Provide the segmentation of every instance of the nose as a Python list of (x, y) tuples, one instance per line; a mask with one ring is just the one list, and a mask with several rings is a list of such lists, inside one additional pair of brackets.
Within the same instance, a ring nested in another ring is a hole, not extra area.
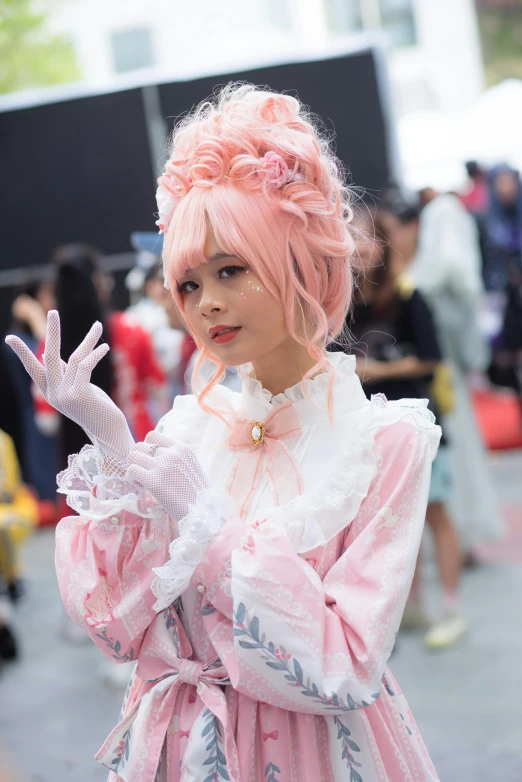
[(199, 308), (201, 315), (206, 316), (220, 312), (224, 312), (226, 307), (217, 287), (211, 284), (207, 284), (202, 288), (199, 304)]

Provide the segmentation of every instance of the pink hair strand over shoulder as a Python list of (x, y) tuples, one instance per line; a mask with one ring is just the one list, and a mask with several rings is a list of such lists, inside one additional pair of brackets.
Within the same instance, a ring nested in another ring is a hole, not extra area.
[[(343, 181), (341, 166), (304, 107), (296, 98), (247, 85), (230, 84), (211, 100), (201, 104), (175, 128), (165, 173), (158, 181), (159, 227), (165, 234), (164, 253), (165, 275), (178, 308), (184, 314), (182, 297), (177, 293), (177, 280), (190, 269), (205, 263), (204, 247), (208, 224), (212, 226), (217, 241), (229, 253), (245, 260), (260, 278), (268, 291), (283, 304), (289, 334), (306, 348), (317, 364), (304, 378), (312, 376), (328, 363), (324, 353), (326, 345), (342, 331), (351, 298), (352, 288), (351, 258), (355, 246), (348, 226), (352, 218), (350, 191)], [(216, 365), (216, 372), (198, 395), (199, 403), (223, 376), (225, 366), (206, 348), (199, 343), (200, 353), (196, 370), (208, 359)]]

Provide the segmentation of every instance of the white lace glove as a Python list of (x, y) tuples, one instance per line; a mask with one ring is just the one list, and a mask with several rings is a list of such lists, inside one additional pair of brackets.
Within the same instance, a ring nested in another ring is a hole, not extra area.
[(58, 312), (52, 309), (48, 315), (43, 366), (20, 339), (10, 334), (5, 340), (17, 354), (29, 374), (42, 393), (47, 402), (58, 411), (82, 427), (103, 457), (103, 473), (123, 475), (128, 465), (128, 456), (135, 443), (124, 415), (106, 393), (90, 382), (91, 372), (110, 348), (106, 343), (94, 348), (102, 333), (102, 324), (98, 322), (94, 324), (85, 338), (66, 363), (60, 358), (60, 322)]
[(163, 566), (155, 569), (156, 578), (152, 585), (152, 590), (158, 599), (154, 607), (156, 611), (163, 610), (186, 590), (195, 569), (200, 562), (209, 546), (225, 523), (234, 515), (235, 503), (222, 489), (211, 487), (197, 458), (191, 449), (156, 432), (148, 433), (145, 442), (136, 445), (129, 457), (130, 464), (125, 479), (148, 491), (170, 516), (178, 522), (178, 536), (170, 545), (170, 561)]

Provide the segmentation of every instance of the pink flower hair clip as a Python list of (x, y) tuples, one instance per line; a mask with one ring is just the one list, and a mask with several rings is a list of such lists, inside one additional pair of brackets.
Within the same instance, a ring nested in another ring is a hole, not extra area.
[(300, 174), (289, 169), (288, 165), (282, 156), (272, 150), (265, 153), (263, 160), (267, 176), (267, 184), (274, 189), (278, 189), (282, 187), (286, 184), (293, 181), (301, 181), (305, 178)]

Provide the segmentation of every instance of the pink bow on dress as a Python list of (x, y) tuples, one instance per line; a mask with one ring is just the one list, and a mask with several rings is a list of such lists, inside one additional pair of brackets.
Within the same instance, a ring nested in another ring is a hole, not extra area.
[(276, 505), (281, 506), (302, 492), (302, 480), (298, 469), (284, 441), (301, 433), (299, 421), (290, 401), (278, 407), (262, 422), (238, 418), (228, 440), (228, 446), (233, 450), (242, 450), (228, 488), (229, 492), (238, 504), (241, 519), (245, 516), (248, 510), (249, 502), (258, 485), (263, 459), (266, 455), (265, 466), (272, 488)]
[(263, 733), (262, 736), (264, 742), (265, 742), (269, 739), (277, 740), (278, 738), (278, 732), (279, 731), (275, 730), (270, 733)]

